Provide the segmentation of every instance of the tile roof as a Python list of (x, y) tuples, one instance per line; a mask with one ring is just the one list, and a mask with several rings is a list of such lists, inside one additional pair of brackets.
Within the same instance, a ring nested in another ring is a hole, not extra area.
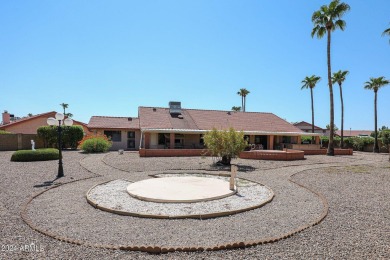
[[(294, 123), (294, 125), (298, 127), (301, 126), (306, 126), (311, 128), (312, 124), (305, 121), (300, 121), (302, 122)], [(314, 129), (323, 130), (327, 130), (325, 129), (324, 129), (314, 125)]]
[[(14, 121), (12, 121), (8, 124), (6, 124), (0, 125), (0, 129), (8, 128), (9, 126), (18, 125), (16, 124), (26, 123), (31, 120), (34, 119), (44, 117), (48, 118), (51, 117), (55, 117), (55, 116), (57, 112), (55, 111), (50, 111), (52, 112), (48, 112), (35, 115), (29, 117), (25, 117)], [(87, 126), (87, 124), (80, 121), (74, 120), (72, 117), (73, 122), (77, 124), (78, 125)]]
[(169, 112), (169, 108), (139, 107), (140, 128), (144, 129), (148, 128), (153, 129), (182, 129), (205, 130), (209, 130), (214, 127), (218, 129), (225, 129), (232, 127), (237, 130), (250, 131), (279, 132), (303, 132), (303, 131), (272, 113), (250, 112), (240, 112), (226, 111), (210, 110), (188, 109), (182, 109), (182, 113), (181, 117), (172, 117)]
[(118, 117), (98, 116), (92, 116), (88, 124), (88, 128), (93, 129), (139, 129), (139, 119), (134, 117)]
[[(352, 136), (350, 137), (357, 136), (370, 136), (373, 131), (371, 130), (344, 130), (343, 133), (344, 136)], [(336, 131), (336, 135), (341, 136), (341, 130), (337, 130), (339, 131)]]

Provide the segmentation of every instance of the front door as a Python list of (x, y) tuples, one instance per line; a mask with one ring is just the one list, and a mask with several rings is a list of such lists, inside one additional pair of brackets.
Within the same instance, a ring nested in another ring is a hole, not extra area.
[(127, 149), (135, 149), (135, 132), (133, 131), (129, 131), (127, 134)]

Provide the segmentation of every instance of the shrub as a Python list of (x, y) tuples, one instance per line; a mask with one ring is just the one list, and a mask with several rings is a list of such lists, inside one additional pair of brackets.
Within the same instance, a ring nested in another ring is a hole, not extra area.
[(0, 130), (0, 134), (13, 134), (10, 132), (8, 132), (4, 130)]
[(13, 153), (11, 159), (11, 161), (23, 162), (38, 161), (56, 160), (59, 159), (59, 153), (58, 149), (50, 148), (44, 148), (46, 149), (28, 150), (19, 150)]
[(310, 136), (301, 136), (301, 143), (312, 143), (312, 137)]
[[(83, 128), (80, 126), (62, 126), (62, 147), (76, 149), (77, 147), (78, 142), (82, 139), (84, 135)], [(58, 145), (58, 137), (57, 126), (42, 126), (37, 129), (38, 136), (44, 141), (45, 148), (46, 147), (50, 147), (54, 146), (57, 147)]]
[(222, 163), (225, 164), (230, 165), (231, 159), (237, 157), (245, 148), (248, 145), (246, 140), (244, 138), (244, 132), (238, 132), (231, 128), (228, 130), (218, 130), (213, 127), (213, 130), (208, 132), (204, 135), (204, 142), (206, 146), (209, 150), (212, 156), (222, 157)]
[(63, 129), (63, 143), (65, 147), (69, 147), (73, 149), (77, 149), (78, 143), (82, 140), (84, 136), (84, 132), (82, 126), (64, 126)]
[(105, 135), (98, 135), (94, 136), (87, 136), (82, 139), (79, 143), (79, 147), (84, 151), (88, 153), (99, 153), (106, 152), (111, 148), (112, 144)]

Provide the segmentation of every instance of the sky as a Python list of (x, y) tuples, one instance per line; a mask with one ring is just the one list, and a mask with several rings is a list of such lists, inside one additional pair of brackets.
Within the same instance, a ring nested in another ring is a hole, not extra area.
[[(72, 113), (74, 119), (88, 123), (91, 116), (138, 116), (138, 106), (167, 107), (170, 101), (181, 101), (183, 108), (221, 110), (229, 110), (234, 106), (241, 106), (241, 98), (237, 93), (241, 87), (248, 89), (246, 110), (252, 112), (271, 112), (290, 122), (311, 121), (310, 90), (301, 90), (303, 78), (315, 74), (322, 78), (314, 90), (315, 126), (324, 127), (329, 123), (329, 89), (327, 83), (326, 39), (311, 38), (312, 23), (311, 18), (314, 11), (331, 1), (310, 0), (280, 0), (276, 1), (256, 0), (197, 0), (189, 1), (158, 0), (132, 1), (52, 0), (22, 1), (0, 1), (0, 112), (5, 110), (19, 117), (53, 111), (62, 111), (61, 103), (69, 104), (68, 112)], [(390, 27), (390, 0), (348, 0), (351, 10), (343, 18), (347, 24), (345, 31), (336, 31), (332, 34), (331, 57), (332, 71), (348, 70), (349, 74), (343, 85), (343, 92), (345, 112), (344, 129), (374, 130), (374, 93), (363, 88), (368, 78), (383, 76), (390, 80), (390, 37), (381, 35), (384, 30)], [(390, 84), (378, 91), (378, 126), (390, 126)], [(340, 127), (341, 117), (339, 87), (334, 85), (335, 119), (336, 126)]]

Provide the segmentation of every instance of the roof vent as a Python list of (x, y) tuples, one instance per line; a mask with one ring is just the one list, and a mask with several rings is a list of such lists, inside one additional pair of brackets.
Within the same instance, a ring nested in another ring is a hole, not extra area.
[(228, 115), (232, 115), (231, 114), (230, 110), (229, 112), (227, 112)]
[(177, 116), (179, 119), (183, 119), (184, 118), (183, 115), (181, 115), (181, 114)]
[(181, 114), (181, 102), (176, 102), (172, 101), (170, 102), (169, 103), (169, 110), (170, 114)]
[(132, 121), (132, 117), (128, 117), (128, 121)]
[(156, 112), (157, 109), (155, 108), (153, 108), (153, 112)]

